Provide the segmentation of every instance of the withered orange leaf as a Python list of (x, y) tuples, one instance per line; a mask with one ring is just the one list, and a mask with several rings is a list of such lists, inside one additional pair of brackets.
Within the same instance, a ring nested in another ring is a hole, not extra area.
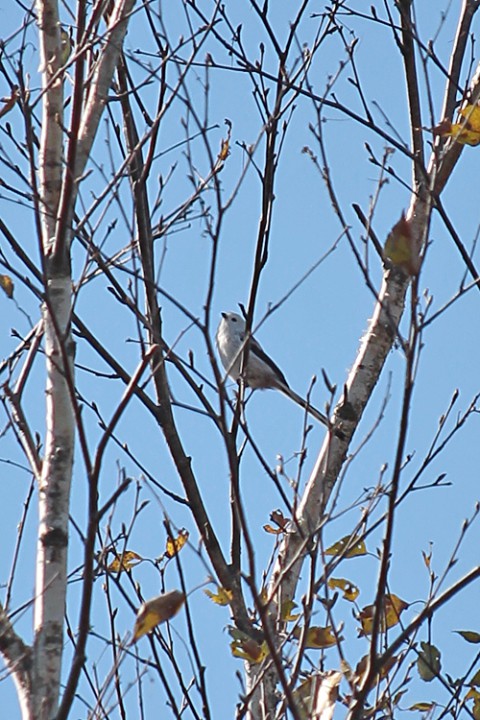
[(289, 521), (283, 514), (281, 510), (278, 509), (271, 512), (270, 519), (278, 528), (271, 527), (273, 526), (269, 524), (264, 525), (263, 528), (265, 531), (271, 534), (279, 535), (286, 532)]
[(285, 517), (280, 509), (278, 509), (271, 512), (270, 516), (270, 520), (279, 526), (282, 530), (286, 530), (289, 522), (289, 519)]
[(263, 526), (264, 531), (270, 534), (279, 535), (283, 534), (284, 531), (280, 528), (274, 528), (268, 523), (264, 525)]

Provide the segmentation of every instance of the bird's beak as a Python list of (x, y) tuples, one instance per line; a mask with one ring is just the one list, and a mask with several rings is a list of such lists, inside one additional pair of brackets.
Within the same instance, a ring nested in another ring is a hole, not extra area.
[(227, 313), (223, 312), (221, 312), (221, 315), (223, 319), (226, 319), (227, 317)]

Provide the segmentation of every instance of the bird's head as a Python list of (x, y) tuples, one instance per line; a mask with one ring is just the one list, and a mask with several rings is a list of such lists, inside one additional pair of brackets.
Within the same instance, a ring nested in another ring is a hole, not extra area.
[(222, 319), (222, 323), (228, 327), (233, 332), (242, 332), (245, 328), (245, 321), (242, 316), (236, 313), (232, 312), (221, 312)]

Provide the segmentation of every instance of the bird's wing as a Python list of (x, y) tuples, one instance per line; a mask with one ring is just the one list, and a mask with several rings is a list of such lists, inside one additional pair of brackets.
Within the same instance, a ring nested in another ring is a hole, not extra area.
[(273, 360), (267, 355), (261, 346), (252, 336), (250, 339), (250, 352), (254, 353), (259, 359), (272, 369), (274, 373), (278, 376), (278, 380), (282, 383), (289, 389), (289, 385), (283, 373)]

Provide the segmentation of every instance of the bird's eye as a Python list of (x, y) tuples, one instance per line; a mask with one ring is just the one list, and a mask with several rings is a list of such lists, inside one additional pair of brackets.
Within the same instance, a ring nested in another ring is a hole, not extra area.
[(237, 319), (234, 317), (231, 318), (232, 322), (237, 322)]

